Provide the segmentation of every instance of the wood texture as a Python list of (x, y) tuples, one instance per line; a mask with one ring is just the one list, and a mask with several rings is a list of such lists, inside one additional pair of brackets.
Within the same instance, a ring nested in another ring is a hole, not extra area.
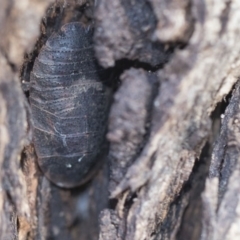
[[(232, 0), (167, 0), (140, 0), (56, 1), (48, 8), (49, 1), (3, 1), (0, 13), (0, 32), (2, 37), (0, 41), (0, 139), (0, 184), (1, 189), (0, 202), (0, 239), (48, 239), (75, 240), (116, 239), (120, 240), (169, 239), (239, 239), (239, 117), (240, 85), (237, 81), (240, 75), (240, 26), (240, 2)], [(31, 142), (31, 114), (19, 83), (19, 75), (27, 87), (33, 62), (41, 47), (52, 32), (57, 31), (65, 22), (78, 21), (94, 24), (95, 30), (95, 52), (100, 64), (114, 71), (113, 82), (120, 78), (120, 83), (115, 93), (109, 117), (109, 130), (107, 137), (110, 143), (109, 155), (93, 180), (80, 188), (69, 190), (59, 188), (49, 183), (38, 168), (33, 145), (28, 145), (23, 151), (23, 146)]]

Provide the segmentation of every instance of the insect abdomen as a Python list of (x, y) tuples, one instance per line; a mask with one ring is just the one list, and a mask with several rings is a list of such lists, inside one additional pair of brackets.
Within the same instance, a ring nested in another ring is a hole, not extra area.
[(104, 143), (106, 130), (107, 116), (110, 97), (110, 93), (102, 79), (104, 72), (97, 64), (94, 55), (92, 40), (92, 31), (86, 31), (80, 23), (70, 23), (63, 26), (60, 32), (51, 36), (44, 46), (35, 62), (31, 76), (30, 101), (33, 119), (33, 134), (34, 142), (39, 164), (44, 173), (51, 181), (60, 186), (65, 187), (73, 187), (81, 184), (97, 162)]

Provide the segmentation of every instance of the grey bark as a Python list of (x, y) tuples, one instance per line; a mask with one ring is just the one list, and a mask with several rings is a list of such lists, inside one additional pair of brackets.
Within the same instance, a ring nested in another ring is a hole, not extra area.
[[(240, 85), (238, 80), (240, 73), (239, 59), (240, 49), (240, 2), (231, 0), (226, 1), (208, 0), (204, 1), (188, 0), (150, 0), (130, 1), (124, 0), (72, 1), (2, 1), (0, 12), (0, 100), (0, 168), (0, 239), (102, 239), (127, 239), (131, 240), (154, 239), (240, 239), (239, 226), (239, 117)], [(104, 164), (91, 181), (78, 189), (60, 189), (49, 182), (38, 168), (34, 147), (31, 143), (31, 114), (26, 97), (21, 88), (20, 79), (27, 84), (33, 62), (41, 47), (52, 32), (57, 31), (61, 25), (70, 21), (80, 21), (86, 24), (95, 24), (95, 46), (96, 56), (100, 64), (114, 72), (113, 82), (119, 77), (121, 82), (119, 88), (115, 89), (114, 98), (109, 116), (109, 131), (106, 137), (110, 141), (109, 154)]]

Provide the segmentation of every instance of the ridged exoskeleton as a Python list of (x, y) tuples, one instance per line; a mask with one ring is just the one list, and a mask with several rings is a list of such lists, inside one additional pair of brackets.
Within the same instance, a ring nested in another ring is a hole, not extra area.
[(105, 82), (106, 78), (104, 70), (98, 65), (94, 56), (93, 44), (92, 40), (93, 30), (84, 28), (80, 23), (75, 22), (64, 25), (58, 33), (53, 34), (42, 48), (38, 56), (35, 61), (30, 81), (30, 103), (32, 111), (33, 123), (33, 139), (40, 167), (46, 176), (57, 185), (63, 187), (72, 187), (77, 186), (84, 182), (91, 171), (99, 160), (103, 148), (105, 144), (105, 137), (109, 104), (111, 96), (110, 91)]

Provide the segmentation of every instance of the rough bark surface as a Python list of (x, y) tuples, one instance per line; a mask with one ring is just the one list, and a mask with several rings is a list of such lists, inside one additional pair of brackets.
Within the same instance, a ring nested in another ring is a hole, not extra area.
[(27, 106), (26, 100), (20, 86), (19, 75), (19, 70), (23, 61), (23, 53), (32, 51), (34, 45), (40, 31), (38, 25), (50, 1), (37, 1), (1, 1), (0, 18), (0, 31), (1, 35), (0, 48), (0, 91), (1, 105), (0, 109), (1, 115), (1, 144), (0, 162), (1, 166), (0, 177), (1, 190), (0, 201), (0, 239), (22, 239), (33, 238), (34, 220), (31, 209), (31, 200), (28, 194), (28, 185), (22, 170), (20, 159), (22, 149), (27, 140), (27, 134), (28, 130), (27, 123), (27, 112), (25, 106)]
[[(157, 92), (158, 83), (156, 74), (147, 72), (142, 69), (138, 70), (133, 68), (123, 73), (121, 77), (122, 83), (115, 95), (111, 113), (109, 117), (109, 131), (107, 135), (108, 140), (111, 142), (109, 153), (110, 175), (109, 189), (111, 193), (124, 177), (128, 169), (141, 151), (147, 137), (147, 131), (148, 131), (151, 114), (153, 100)], [(138, 88), (138, 92), (134, 90)]]
[(101, 64), (105, 67), (114, 66), (116, 60), (125, 59), (136, 60), (147, 63), (153, 66), (160, 65), (166, 62), (169, 54), (168, 47), (156, 41), (157, 42), (152, 41), (152, 35), (157, 23), (150, 3), (146, 0), (136, 0), (132, 1), (118, 0), (113, 1), (103, 0), (99, 0), (95, 10), (96, 26), (95, 33), (96, 49), (96, 54)]
[[(100, 0), (96, 1), (58, 0), (53, 1), (41, 0), (2, 0), (0, 12), (0, 109), (0, 239), (22, 239), (100, 240), (189, 239), (239, 239), (240, 208), (239, 199), (239, 167), (240, 151), (239, 120), (240, 84), (238, 80), (240, 73), (240, 2), (232, 0), (208, 0), (204, 1), (192, 0)], [(109, 130), (106, 136), (110, 143), (109, 153), (101, 167), (92, 180), (79, 188), (62, 189), (50, 183), (39, 169), (34, 148), (31, 142), (31, 114), (27, 99), (28, 93), (24, 94), (21, 88), (20, 80), (24, 81), (23, 88), (28, 89), (30, 73), (36, 56), (48, 37), (65, 23), (78, 20), (86, 25), (92, 24), (95, 29), (94, 37), (96, 57), (102, 66), (113, 71), (113, 83), (120, 78), (120, 83), (115, 92), (109, 116)]]

